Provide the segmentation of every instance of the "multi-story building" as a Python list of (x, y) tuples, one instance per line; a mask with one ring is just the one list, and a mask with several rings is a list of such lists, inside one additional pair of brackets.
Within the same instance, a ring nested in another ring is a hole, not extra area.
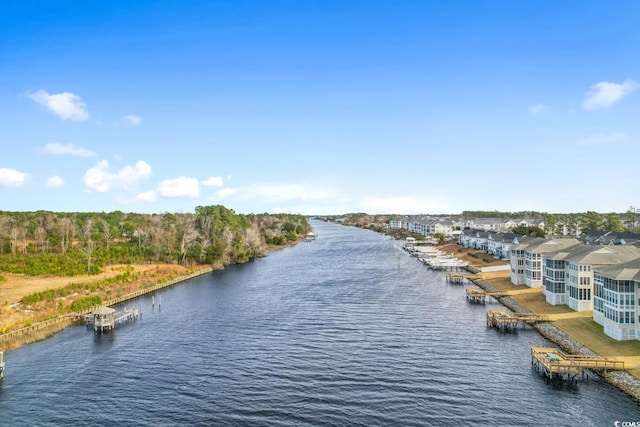
[(582, 311), (593, 309), (593, 291), (594, 269), (608, 265), (623, 263), (640, 257), (640, 248), (633, 246), (608, 246), (576, 245), (552, 253), (548, 253), (543, 256), (544, 272), (544, 293), (547, 302), (553, 305), (566, 304), (573, 310)]
[[(512, 247), (511, 252), (512, 283), (517, 284), (521, 284), (521, 277), (516, 274), (517, 283), (513, 278), (514, 261), (516, 262), (516, 266), (522, 255), (524, 255), (524, 283), (531, 288), (543, 286), (543, 267), (542, 260), (543, 254), (554, 252), (576, 245), (580, 244), (579, 240), (572, 238), (562, 239), (540, 239), (540, 241), (533, 241)], [(516, 270), (521, 270), (521, 268), (516, 268)]]
[[(505, 233), (503, 238), (495, 248), (495, 256), (507, 260), (511, 260), (511, 248), (517, 245), (528, 242), (538, 239), (538, 237), (528, 236), (518, 236), (511, 233)], [(513, 236), (512, 238), (509, 236)]]
[(515, 285), (526, 285), (525, 264), (525, 253), (527, 248), (531, 245), (536, 245), (546, 240), (542, 238), (534, 238), (526, 242), (522, 242), (511, 247), (510, 253), (510, 258), (511, 282)]
[(596, 322), (603, 326), (605, 334), (617, 340), (623, 340), (640, 339), (640, 258), (626, 263), (607, 266), (595, 269), (594, 274), (594, 298), (593, 317)]

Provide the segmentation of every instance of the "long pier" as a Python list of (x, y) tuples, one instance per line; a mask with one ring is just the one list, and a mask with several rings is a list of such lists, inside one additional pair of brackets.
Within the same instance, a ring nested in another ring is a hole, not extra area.
[(539, 348), (531, 347), (532, 366), (545, 377), (547, 381), (553, 381), (575, 383), (579, 376), (585, 377), (587, 375), (586, 370), (625, 370), (624, 362), (605, 358), (600, 356), (576, 355), (569, 355), (556, 348)]

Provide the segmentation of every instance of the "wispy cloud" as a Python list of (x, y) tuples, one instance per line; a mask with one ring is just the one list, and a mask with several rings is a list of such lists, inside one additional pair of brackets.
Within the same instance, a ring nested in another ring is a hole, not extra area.
[(225, 188), (215, 192), (213, 198), (212, 196), (211, 200), (221, 200), (229, 197), (238, 192), (235, 188), (228, 187), (226, 188)]
[(319, 214), (329, 214), (337, 212), (402, 213), (415, 214), (433, 212), (444, 212), (451, 207), (429, 194), (372, 194), (361, 193), (361, 189), (350, 191), (348, 187), (341, 184), (317, 183), (300, 182), (302, 183), (283, 183), (259, 184), (240, 187), (225, 187), (214, 192), (207, 200), (234, 206), (245, 212), (255, 212), (255, 206), (269, 206), (268, 211), (280, 213)]
[(209, 186), (222, 187), (223, 185), (223, 178), (221, 177), (212, 176), (202, 182), (203, 187), (204, 186)]
[(67, 92), (56, 94), (50, 94), (43, 90), (39, 90), (34, 93), (28, 93), (27, 96), (31, 99), (46, 107), (52, 112), (61, 118), (66, 120), (83, 121), (89, 119), (89, 113), (85, 110), (86, 105), (79, 96), (69, 92)]
[(48, 178), (47, 178), (44, 185), (48, 188), (60, 188), (64, 186), (64, 181), (61, 177), (57, 176), (52, 176)]
[(156, 192), (152, 190), (150, 190), (136, 195), (136, 200), (139, 201), (149, 203), (154, 202), (157, 200), (158, 196)]
[(123, 120), (129, 124), (136, 126), (138, 126), (142, 124), (143, 119), (140, 117), (136, 115), (127, 115), (123, 117)]
[(81, 147), (77, 147), (72, 144), (68, 144), (64, 145), (59, 143), (49, 143), (45, 145), (43, 151), (46, 153), (60, 155), (67, 155), (83, 157), (90, 157), (95, 155), (96, 153), (90, 150)]
[(5, 168), (0, 168), (0, 187), (21, 187), (27, 182), (31, 175), (13, 169)]
[(529, 109), (529, 112), (534, 115), (538, 114), (548, 109), (548, 106), (547, 106), (543, 104), (534, 104), (536, 105), (532, 105)]
[(582, 105), (584, 109), (590, 110), (601, 109), (605, 109), (610, 107), (632, 92), (636, 90), (640, 85), (631, 79), (628, 79), (620, 84), (608, 82), (600, 82), (592, 86), (590, 90), (586, 93), (585, 98)]
[(364, 196), (359, 203), (363, 211), (368, 212), (401, 213), (419, 214), (422, 213), (442, 211), (444, 207), (442, 203), (426, 195), (412, 194), (414, 195), (372, 195)]
[(158, 194), (164, 198), (194, 198), (199, 196), (200, 192), (200, 188), (198, 180), (195, 178), (185, 177), (183, 176), (178, 178), (162, 181), (158, 186)]
[(104, 193), (114, 188), (121, 188), (127, 191), (135, 191), (139, 181), (150, 177), (152, 173), (151, 167), (145, 161), (139, 161), (133, 166), (126, 166), (116, 173), (110, 172), (108, 160), (103, 160), (86, 172), (83, 178), (83, 182), (89, 191)]
[(612, 132), (610, 133), (604, 133), (584, 138), (578, 141), (578, 145), (604, 145), (615, 144), (623, 141), (626, 139), (626, 135), (621, 132)]
[(299, 201), (316, 201), (331, 196), (330, 192), (324, 188), (307, 186), (303, 184), (274, 184), (270, 185), (256, 185), (233, 189), (223, 189), (215, 193), (212, 199), (215, 200), (233, 197), (234, 200), (244, 201), (253, 200), (260, 200), (269, 203), (277, 203), (296, 200)]

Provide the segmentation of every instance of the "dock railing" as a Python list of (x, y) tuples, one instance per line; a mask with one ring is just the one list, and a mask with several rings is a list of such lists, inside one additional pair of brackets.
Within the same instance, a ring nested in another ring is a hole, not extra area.
[(86, 314), (90, 313), (97, 308), (103, 306), (112, 306), (156, 291), (173, 285), (211, 272), (214, 268), (210, 267), (205, 269), (196, 271), (196, 272), (160, 283), (125, 295), (108, 300), (100, 304), (78, 312), (62, 315), (2, 334), (0, 334), (0, 342), (24, 335), (64, 322), (72, 322), (79, 319), (84, 319)]
[(625, 366), (624, 362), (605, 358), (600, 356), (578, 355), (573, 355), (567, 354), (556, 348), (531, 348), (531, 352), (532, 358), (543, 365), (549, 372), (554, 373), (575, 372), (581, 368), (594, 369), (603, 369), (624, 370)]

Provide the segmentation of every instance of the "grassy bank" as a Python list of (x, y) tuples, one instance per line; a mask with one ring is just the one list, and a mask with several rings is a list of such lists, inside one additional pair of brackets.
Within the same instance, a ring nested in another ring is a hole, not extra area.
[(484, 275), (484, 280), (499, 290), (509, 293), (509, 297), (521, 306), (534, 313), (549, 316), (551, 323), (557, 328), (588, 349), (601, 356), (618, 360), (624, 361), (629, 373), (640, 380), (640, 340), (618, 341), (613, 339), (605, 334), (602, 326), (593, 321), (593, 311), (576, 312), (565, 305), (551, 305), (547, 303), (541, 288), (529, 288), (525, 286), (512, 285), (510, 279), (504, 276), (506, 272), (500, 273), (489, 273)]
[[(110, 266), (100, 275), (68, 278), (47, 276), (35, 277), (20, 275), (5, 275), (1, 288), (5, 303), (0, 309), (0, 333), (4, 334), (29, 327), (43, 321), (71, 313), (70, 306), (71, 298), (78, 298), (80, 294), (89, 294), (100, 297), (101, 301), (107, 301), (153, 287), (161, 283), (180, 281), (200, 272), (205, 273), (217, 269), (224, 269), (222, 264), (211, 266), (199, 266), (188, 268), (172, 264), (142, 264), (136, 265)], [(66, 320), (47, 327), (29, 331), (9, 338), (0, 339), (0, 350), (14, 350), (24, 345), (45, 339), (57, 333), (73, 323)], [(68, 287), (79, 288), (75, 295), (27, 304), (23, 302), (26, 296), (39, 293), (48, 294)], [(266, 245), (265, 256), (274, 251), (292, 246), (296, 242), (286, 245)]]
[(70, 319), (45, 328), (26, 333), (22, 335), (0, 342), (0, 346), (6, 351), (15, 350), (23, 346), (49, 338), (74, 323)]
[[(0, 337), (0, 348), (4, 350), (14, 350), (24, 345), (45, 339), (57, 333), (74, 322), (63, 315), (69, 314), (69, 309), (64, 309), (54, 303), (52, 308), (50, 302), (43, 302), (29, 306), (24, 310), (26, 314), (22, 316), (21, 327), (11, 329), (4, 335)], [(191, 278), (195, 274), (211, 272), (211, 267), (205, 267), (197, 269), (185, 269), (182, 275), (177, 275), (175, 268), (165, 268), (159, 267), (151, 270), (152, 274), (131, 275), (129, 281), (107, 282), (112, 286), (102, 287), (96, 287), (98, 295), (105, 301), (117, 295), (121, 297), (132, 294), (137, 294), (146, 289), (154, 289), (157, 285), (165, 283), (176, 283)], [(104, 278), (87, 284), (93, 289), (96, 282), (103, 283)], [(40, 326), (57, 320), (57, 318), (64, 320), (45, 327)], [(44, 324), (38, 322), (48, 320)]]
[[(624, 361), (628, 373), (640, 380), (640, 340), (618, 341), (611, 338), (604, 333), (603, 327), (594, 321), (592, 311), (577, 312), (565, 305), (552, 305), (547, 303), (542, 288), (529, 288), (523, 285), (517, 286), (512, 284), (509, 270), (499, 272), (483, 273), (482, 278), (492, 286), (499, 290), (507, 293), (512, 300), (533, 313), (549, 316), (551, 323), (557, 328), (588, 349), (601, 356), (618, 360)], [(495, 260), (483, 252), (465, 248), (456, 244), (440, 245), (439, 249), (466, 261), (471, 265), (478, 268), (491, 265)]]

